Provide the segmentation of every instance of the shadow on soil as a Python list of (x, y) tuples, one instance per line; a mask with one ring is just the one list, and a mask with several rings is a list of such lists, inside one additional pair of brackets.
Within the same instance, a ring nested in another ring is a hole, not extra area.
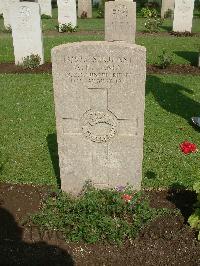
[(172, 83), (163, 83), (161, 79), (159, 77), (150, 75), (147, 77), (146, 90), (146, 94), (152, 93), (155, 99), (159, 104), (162, 108), (169, 112), (177, 115), (189, 121), (191, 120), (191, 117), (200, 115), (200, 103), (188, 97), (185, 93), (192, 94), (193, 94), (193, 90), (190, 89), (182, 86), (180, 84)]
[(199, 58), (198, 52), (188, 51), (175, 51), (174, 53), (180, 57), (181, 57), (189, 62), (191, 62), (189, 63), (193, 66), (198, 66), (198, 56)]
[(47, 141), (49, 151), (51, 158), (52, 163), (54, 170), (55, 175), (57, 180), (58, 188), (61, 188), (61, 184), (60, 173), (59, 164), (58, 147), (57, 140), (57, 136), (54, 132), (53, 134), (49, 134), (46, 139)]
[(33, 244), (22, 241), (23, 229), (19, 227), (13, 216), (4, 208), (0, 207), (0, 265), (24, 265), (22, 266), (33, 265), (35, 266), (40, 265), (65, 265), (70, 266), (74, 265), (73, 259), (71, 257), (67, 252), (62, 249), (52, 245), (48, 245), (47, 243), (43, 242), (37, 242)]
[(185, 186), (181, 185), (179, 183), (175, 183), (170, 186), (167, 199), (173, 203), (175, 204), (176, 208), (180, 210), (183, 216), (186, 223), (189, 217), (193, 212), (193, 206), (194, 204), (197, 200), (197, 196), (195, 192), (193, 191), (187, 190)]

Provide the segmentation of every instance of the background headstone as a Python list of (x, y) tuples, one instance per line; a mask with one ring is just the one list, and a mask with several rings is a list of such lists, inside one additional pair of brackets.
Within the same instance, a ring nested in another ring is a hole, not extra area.
[(5, 0), (0, 0), (0, 15), (4, 14), (3, 13), (3, 8)]
[(82, 17), (81, 16), (83, 13), (84, 12), (88, 13), (87, 14), (87, 18), (92, 18), (92, 0), (78, 0), (78, 17)]
[(41, 11), (41, 15), (47, 15), (51, 17), (52, 17), (52, 9), (51, 0), (38, 0), (39, 6), (40, 4)]
[(40, 8), (38, 3), (30, 2), (21, 2), (14, 5), (12, 9), (12, 33), (14, 50), (15, 58), (15, 64), (21, 64), (24, 58), (32, 54), (40, 56), (41, 60), (41, 65), (44, 61), (43, 46), (43, 42), (41, 26), (41, 19)]
[(12, 7), (17, 3), (19, 3), (19, 0), (4, 0), (3, 7), (3, 13), (4, 23), (4, 27), (7, 29), (11, 28), (11, 20), (12, 16), (11, 11)]
[(193, 11), (194, 9), (194, 0), (175, 0), (174, 20), (173, 23), (173, 31), (176, 32), (186, 32), (184, 31), (191, 32), (192, 30)]
[(175, 0), (162, 0), (161, 15), (162, 18), (164, 18), (165, 14), (168, 10), (172, 10), (170, 11), (174, 12)]
[(122, 0), (118, 1), (110, 1), (105, 3), (105, 40), (108, 41), (127, 41), (133, 43), (135, 43), (136, 21), (136, 3), (131, 1), (125, 1)]
[(63, 24), (67, 24), (71, 23), (73, 27), (77, 26), (77, 19), (76, 4), (76, 0), (57, 0), (58, 10), (58, 22), (60, 25)]
[(114, 187), (118, 185), (125, 185), (128, 183), (136, 189), (140, 189), (142, 173), (143, 147), (144, 115), (145, 78), (146, 74), (146, 50), (144, 47), (124, 42), (84, 42), (80, 43), (66, 44), (53, 48), (52, 53), (54, 95), (56, 114), (57, 134), (62, 190), (76, 194), (79, 193), (86, 180), (91, 180), (94, 185), (99, 188)]

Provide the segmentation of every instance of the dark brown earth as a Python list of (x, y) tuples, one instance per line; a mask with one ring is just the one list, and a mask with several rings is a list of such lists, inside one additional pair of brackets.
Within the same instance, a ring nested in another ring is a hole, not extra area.
[[(181, 33), (168, 31), (160, 32), (162, 31), (150, 33), (148, 32), (142, 31), (140, 32), (136, 32), (136, 36), (149, 36), (160, 37), (164, 36), (185, 37), (195, 37), (193, 36), (199, 37), (200, 35), (200, 33), (199, 32), (195, 33), (191, 33), (185, 32), (187, 33)], [(69, 33), (71, 32), (67, 32), (61, 33), (55, 30), (44, 31), (44, 36), (52, 36), (71, 35), (79, 35), (77, 36), (84, 35), (93, 35), (97, 36), (97, 35), (101, 36), (105, 35), (104, 30), (87, 30), (89, 31), (83, 30), (79, 30), (75, 32)]]
[(172, 265), (191, 266), (200, 265), (200, 244), (196, 239), (195, 232), (190, 229), (186, 222), (192, 211), (192, 205), (196, 200), (196, 196), (192, 191), (174, 189), (166, 191), (145, 191), (149, 196), (152, 207), (159, 207), (176, 208), (180, 210), (181, 214), (177, 216), (173, 215), (168, 215), (158, 219), (142, 230), (137, 238), (130, 243), (127, 241), (123, 246), (113, 246), (106, 244), (98, 244), (92, 245), (81, 243), (77, 244), (67, 243), (62, 239), (62, 234), (55, 231), (42, 233), (37, 227), (25, 225), (25, 220), (28, 214), (38, 211), (41, 205), (41, 201), (52, 191), (50, 187), (44, 187), (25, 185), (20, 185), (0, 184), (0, 265), (76, 265), (80, 266), (89, 265), (132, 265), (136, 266), (151, 265)]
[[(178, 74), (189, 75), (187, 74), (194, 75), (200, 75), (200, 68), (194, 66), (188, 65), (172, 65), (168, 67), (165, 69), (159, 68), (158, 66), (154, 65), (147, 65), (147, 73), (150, 74)], [(25, 69), (20, 66), (17, 66), (13, 63), (0, 63), (0, 74), (8, 74), (33, 73), (37, 74), (42, 73), (51, 73), (52, 71), (52, 64), (50, 63), (46, 63), (32, 70), (30, 69)]]

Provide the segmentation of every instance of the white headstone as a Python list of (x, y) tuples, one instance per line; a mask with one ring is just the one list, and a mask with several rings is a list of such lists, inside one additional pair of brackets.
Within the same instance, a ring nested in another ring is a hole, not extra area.
[(3, 14), (4, 22), (4, 26), (6, 29), (11, 28), (11, 15), (12, 17), (11, 11), (12, 7), (17, 3), (19, 3), (19, 0), (2, 0), (4, 1), (3, 6)]
[(175, 0), (174, 20), (173, 23), (173, 31), (176, 32), (191, 32), (192, 30), (193, 11), (194, 9), (194, 0)]
[(136, 3), (131, 1), (125, 0), (120, 0), (116, 1), (110, 1), (105, 3), (105, 40), (108, 41), (127, 41), (133, 43), (135, 43), (136, 21)]
[(76, 0), (57, 0), (58, 10), (58, 22), (61, 26), (63, 24), (67, 24), (71, 23), (73, 27), (76, 27), (77, 25), (77, 21), (76, 4)]
[(61, 186), (64, 191), (76, 194), (80, 192), (86, 180), (91, 180), (94, 186), (101, 188), (112, 188), (118, 185), (125, 185), (130, 184), (137, 190), (141, 188), (143, 149), (144, 117), (145, 86), (146, 68), (146, 50), (144, 47), (121, 41), (123, 42), (85, 42), (61, 45), (52, 50), (53, 81), (54, 85), (54, 96), (56, 112), (56, 121), (59, 158), (61, 182)]
[(0, 0), (0, 15), (3, 14), (3, 9), (5, 1), (6, 0)]
[(52, 17), (52, 9), (51, 0), (38, 0), (39, 6), (40, 4), (41, 11), (41, 15), (44, 15), (42, 14)]
[(161, 15), (162, 18), (164, 18), (165, 14), (168, 10), (172, 10), (170, 11), (174, 12), (175, 0), (162, 0)]
[(92, 0), (78, 0), (78, 17), (80, 17), (84, 14), (82, 13), (85, 13), (87, 18), (92, 18)]
[(41, 27), (41, 19), (40, 8), (38, 3), (30, 2), (21, 2), (14, 5), (12, 9), (12, 33), (14, 50), (15, 58), (15, 63), (20, 64), (23, 62), (24, 58), (32, 54), (40, 56), (41, 60), (41, 65), (44, 61), (43, 44), (42, 32)]

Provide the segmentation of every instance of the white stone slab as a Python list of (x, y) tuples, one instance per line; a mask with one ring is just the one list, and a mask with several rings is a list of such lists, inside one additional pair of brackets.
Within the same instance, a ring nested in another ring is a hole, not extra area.
[(3, 9), (5, 1), (6, 0), (0, 0), (0, 14), (3, 14)]
[(81, 16), (83, 13), (84, 12), (88, 13), (87, 14), (87, 18), (92, 18), (92, 0), (78, 0), (78, 17), (82, 17)]
[(39, 6), (40, 4), (41, 11), (41, 15), (47, 15), (51, 17), (52, 17), (52, 9), (51, 0), (38, 0)]
[(131, 1), (124, 0), (120, 0), (116, 1), (110, 1), (105, 3), (105, 40), (108, 41), (127, 41), (133, 43), (135, 43), (136, 21), (136, 3)]
[(19, 0), (4, 0), (3, 10), (4, 26), (7, 29), (11, 28), (11, 16), (12, 18), (11, 10), (13, 6), (17, 3), (19, 3)]
[(58, 22), (60, 25), (63, 24), (67, 24), (71, 23), (73, 27), (77, 26), (77, 19), (76, 4), (76, 0), (57, 0), (58, 8)]
[(75, 194), (79, 193), (86, 180), (91, 180), (94, 186), (101, 188), (107, 188), (130, 184), (138, 191), (141, 186), (143, 150), (144, 118), (145, 76), (146, 76), (146, 48), (125, 42), (82, 42), (80, 43), (66, 44), (53, 48), (52, 53), (54, 96), (56, 113), (57, 136), (59, 153), (59, 158), (62, 190)]
[(41, 65), (44, 61), (43, 42), (41, 26), (41, 19), (40, 8), (38, 3), (30, 2), (21, 2), (13, 6), (12, 11), (12, 33), (14, 50), (15, 58), (15, 64), (21, 64), (24, 58), (32, 54), (40, 56), (41, 60)]
[(193, 11), (194, 9), (194, 0), (175, 0), (174, 20), (173, 23), (173, 31), (176, 32), (191, 32), (192, 30)]
[(172, 12), (174, 12), (175, 2), (175, 0), (162, 0), (161, 15), (162, 18), (164, 18), (165, 14), (168, 10), (172, 10)]

